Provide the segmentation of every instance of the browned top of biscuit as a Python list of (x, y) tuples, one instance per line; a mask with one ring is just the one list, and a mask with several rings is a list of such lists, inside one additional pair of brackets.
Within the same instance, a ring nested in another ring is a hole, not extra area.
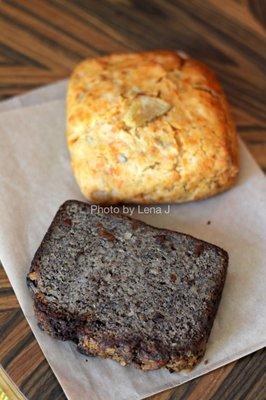
[[(114, 197), (119, 199), (123, 188), (124, 199), (141, 198), (145, 201), (145, 188), (149, 188), (149, 193), (156, 191), (158, 197), (171, 189), (173, 197), (182, 190), (195, 199), (208, 189), (198, 187), (201, 180), (206, 187), (206, 179), (220, 180), (218, 186), (225, 187), (230, 185), (238, 170), (237, 151), (237, 140), (234, 126), (229, 113), (225, 97), (220, 85), (214, 75), (206, 66), (195, 60), (182, 58), (176, 51), (153, 51), (133, 54), (117, 54), (86, 60), (77, 66), (70, 80), (67, 102), (68, 114), (68, 125), (67, 134), (70, 151), (74, 156), (72, 163), (81, 187), (86, 179), (89, 193), (102, 187)], [(128, 176), (135, 176), (131, 186), (127, 181)], [(84, 168), (84, 161), (89, 171), (89, 175)]]

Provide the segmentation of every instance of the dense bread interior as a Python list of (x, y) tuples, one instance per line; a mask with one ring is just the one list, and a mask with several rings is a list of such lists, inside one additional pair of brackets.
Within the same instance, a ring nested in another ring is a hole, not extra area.
[(55, 315), (68, 315), (68, 319), (86, 320), (84, 327), (95, 335), (102, 334), (139, 341), (149, 341), (170, 351), (195, 350), (199, 344), (207, 340), (223, 287), (227, 263), (227, 254), (220, 248), (186, 235), (166, 230), (161, 230), (122, 216), (92, 213), (89, 204), (71, 201), (62, 206), (35, 256), (29, 276), (29, 283), (36, 300), (42, 304), (38, 308)]

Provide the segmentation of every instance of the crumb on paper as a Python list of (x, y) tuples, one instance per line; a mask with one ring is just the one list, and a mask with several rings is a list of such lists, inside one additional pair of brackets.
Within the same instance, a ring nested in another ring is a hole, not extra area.
[(210, 225), (211, 223), (211, 221), (209, 219), (207, 222), (207, 225)]

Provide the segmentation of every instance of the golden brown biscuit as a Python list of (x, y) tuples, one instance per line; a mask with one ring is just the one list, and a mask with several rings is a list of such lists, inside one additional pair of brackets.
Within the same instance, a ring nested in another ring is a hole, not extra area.
[(225, 96), (213, 73), (204, 65), (192, 59), (184, 59), (174, 51), (152, 51), (143, 53), (114, 55), (86, 60), (77, 66), (70, 80), (67, 99), (67, 139), (75, 176), (84, 195), (91, 201), (97, 203), (135, 202), (142, 203), (184, 202), (208, 197), (227, 189), (234, 183), (238, 170), (238, 144), (234, 125), (231, 118)]

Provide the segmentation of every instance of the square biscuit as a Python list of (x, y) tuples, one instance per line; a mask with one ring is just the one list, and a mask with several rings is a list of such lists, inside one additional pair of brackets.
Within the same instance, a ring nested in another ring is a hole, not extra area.
[(237, 136), (224, 93), (214, 75), (206, 66), (195, 60), (181, 57), (176, 51), (151, 51), (132, 54), (117, 54), (85, 60), (77, 66), (70, 79), (67, 98), (67, 139), (73, 171), (81, 190), (87, 199), (95, 203), (115, 203), (124, 202), (149, 203), (182, 202), (205, 198), (225, 190), (232, 186), (238, 173), (238, 149)]

